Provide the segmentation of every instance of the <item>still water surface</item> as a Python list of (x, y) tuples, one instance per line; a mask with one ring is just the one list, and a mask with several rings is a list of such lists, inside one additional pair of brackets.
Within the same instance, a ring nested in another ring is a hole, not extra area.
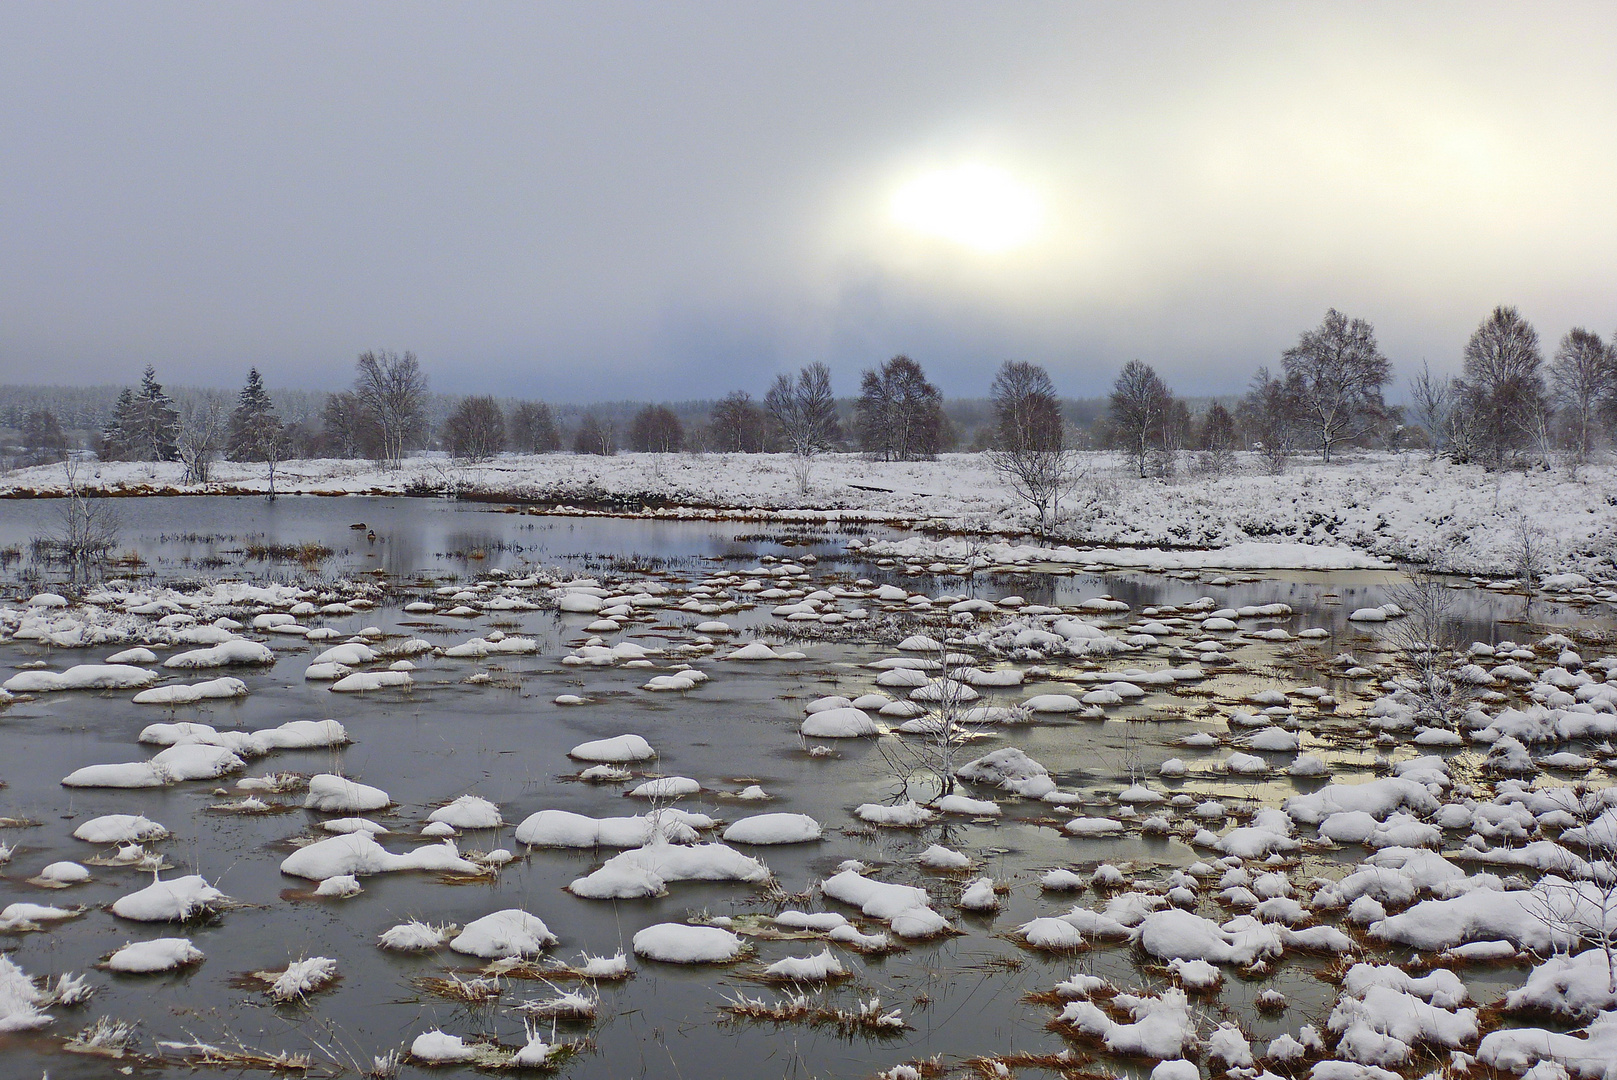
[[(761, 992), (741, 976), (760, 965), (693, 970), (633, 960), (630, 981), (603, 985), (595, 1023), (559, 1025), (556, 1038), (589, 1040), (563, 1071), (574, 1078), (866, 1076), (907, 1059), (1063, 1049), (1064, 1040), (1044, 1027), (1055, 1010), (1020, 1000), (1080, 970), (1101, 974), (1122, 987), (1162, 985), (1122, 946), (1057, 959), (1024, 950), (1002, 935), (1026, 920), (1096, 899), (1040, 893), (1038, 877), (1057, 865), (1085, 872), (1104, 860), (1151, 880), (1201, 857), (1178, 839), (1071, 840), (1058, 831), (1067, 814), (1038, 802), (1007, 800), (999, 822), (961, 821), (918, 831), (867, 829), (850, 814), (858, 803), (893, 799), (901, 790), (877, 740), (839, 740), (835, 758), (811, 758), (797, 732), (806, 703), (825, 694), (857, 695), (875, 687), (868, 664), (893, 650), (858, 638), (801, 643), (807, 661), (755, 664), (697, 661), (712, 679), (687, 695), (642, 692), (649, 671), (561, 666), (589, 617), (542, 611), (462, 619), (404, 614), (408, 583), (465, 581), (488, 570), (549, 566), (602, 575), (629, 564), (679, 590), (718, 570), (816, 553), (813, 588), (864, 577), (934, 594), (1011, 595), (1057, 606), (1108, 593), (1139, 608), (1212, 596), (1223, 606), (1287, 602), (1297, 613), (1272, 625), (1332, 631), (1318, 649), (1235, 644), (1236, 670), (1200, 685), (1227, 702), (1256, 687), (1323, 684), (1351, 711), (1369, 687), (1327, 678), (1310, 660), (1372, 646), (1345, 614), (1383, 599), (1392, 574), (1288, 574), (1219, 586), (1146, 574), (908, 577), (847, 556), (841, 535), (746, 525), (528, 516), (482, 506), (403, 499), (128, 499), (121, 547), (136, 551), (157, 580), (223, 576), (306, 581), (311, 570), (244, 555), (250, 544), (322, 543), (335, 552), (315, 573), (328, 578), (381, 569), (401, 584), (394, 601), (370, 611), (318, 620), (345, 635), (369, 626), (447, 646), (496, 629), (537, 639), (538, 654), (477, 661), (420, 656), (414, 691), (342, 696), (301, 676), (320, 645), (273, 637), (274, 668), (227, 672), (248, 682), (248, 698), (174, 710), (132, 705), (127, 692), (45, 694), (0, 713), (0, 814), (40, 823), (0, 834), (18, 850), (0, 878), (0, 901), (90, 905), (85, 918), (0, 942), (30, 974), (90, 971), (101, 992), (43, 1034), (0, 1037), (0, 1076), (106, 1077), (107, 1061), (60, 1053), (56, 1040), (101, 1014), (139, 1022), (143, 1049), (175, 1039), (313, 1053), (319, 1063), (362, 1064), (430, 1029), (523, 1042), (518, 1001), (552, 995), (545, 984), (510, 981), (498, 1007), (475, 1010), (420, 992), (412, 979), (474, 967), (458, 954), (399, 955), (376, 948), (377, 934), (409, 918), (460, 924), (509, 906), (537, 913), (561, 939), (552, 956), (625, 952), (636, 929), (698, 911), (727, 916), (780, 909), (753, 887), (685, 882), (657, 900), (605, 902), (576, 899), (563, 886), (601, 863), (596, 851), (522, 851), (509, 828), (541, 808), (604, 816), (643, 812), (616, 787), (578, 783), (566, 750), (582, 741), (635, 731), (660, 750), (659, 770), (700, 780), (705, 792), (680, 804), (728, 820), (765, 810), (811, 814), (828, 828), (821, 843), (747, 849), (770, 866), (786, 894), (808, 893), (846, 858), (883, 868), (883, 878), (923, 884), (964, 933), (886, 957), (842, 956), (857, 978), (825, 995), (844, 1005), (877, 995), (913, 1026), (888, 1038), (842, 1037), (832, 1029), (725, 1022), (718, 1008), (737, 991)], [(136, 737), (145, 724), (178, 718), (249, 729), (331, 716), (356, 740), (339, 751), (281, 753), (249, 763), (249, 771), (336, 772), (388, 790), (397, 806), (377, 816), (403, 851), (433, 808), (469, 791), (500, 804), (507, 828), (459, 838), (463, 850), (511, 847), (520, 856), (491, 882), (450, 886), (425, 873), (369, 876), (356, 899), (317, 900), (277, 865), (320, 816), (301, 810), (252, 818), (209, 812), (231, 780), (136, 792), (63, 789), (58, 779), (85, 764), (145, 759)], [(1209, 701), (1156, 692), (1102, 721), (1054, 718), (992, 733), (977, 752), (1014, 744), (1049, 767), (1059, 787), (1104, 805), (1135, 771), (1152, 779), (1166, 757), (1211, 761), (1229, 750), (1189, 752), (1174, 744), (1193, 731), (1226, 732), (1220, 719), (1192, 715)], [(159, 846), (179, 872), (199, 872), (242, 905), (211, 922), (178, 930), (117, 920), (102, 906), (148, 881), (132, 869), (95, 868), (91, 885), (49, 893), (24, 884), (44, 864), (96, 853), (69, 835), (77, 822), (102, 814), (139, 812), (166, 825), (174, 836)], [(1312, 960), (1289, 958), (1269, 980), (1228, 979), (1221, 993), (1198, 1003), (1212, 1019), (1238, 1018), (1256, 1041), (1296, 1028), (1335, 998)], [(208, 959), (184, 974), (133, 978), (93, 970), (94, 963), (127, 941), (187, 933)], [(303, 1006), (273, 1007), (239, 977), (312, 955), (337, 958), (342, 982)], [(971, 854), (980, 873), (1012, 886), (997, 916), (963, 915), (952, 906), (966, 877), (921, 872), (914, 856), (934, 842)], [(1521, 637), (1520, 600), (1472, 590), (1461, 595), (1466, 638)], [(1275, 802), (1308, 783), (1237, 781), (1194, 773), (1162, 788)], [(0, 676), (39, 659), (54, 669), (102, 659), (116, 648), (67, 651), (0, 643)], [(1328, 721), (1305, 736), (1304, 751), (1326, 753), (1342, 777), (1367, 771), (1375, 749), (1331, 741)], [(49, 525), (50, 503), (11, 503), (0, 514), (0, 546), (21, 545)], [(688, 641), (699, 616), (667, 609), (629, 635), (646, 645)], [(765, 605), (723, 616), (745, 640), (782, 626)], [(991, 704), (1075, 689), (1057, 676), (984, 695)], [(758, 961), (819, 951), (822, 943), (762, 941)], [(1250, 1005), (1268, 987), (1293, 999), (1287, 1014), (1266, 1018)], [(723, 797), (756, 782), (774, 797), (764, 805)], [(1551, 625), (1576, 613), (1539, 607), (1534, 616)], [(142, 1074), (188, 1074), (182, 1065), (146, 1065)], [(565, 692), (589, 697), (582, 708), (553, 704)], [(39, 570), (24, 557), (12, 575)], [(818, 895), (787, 905), (820, 908)], [(1101, 668), (1141, 664), (1120, 656)]]

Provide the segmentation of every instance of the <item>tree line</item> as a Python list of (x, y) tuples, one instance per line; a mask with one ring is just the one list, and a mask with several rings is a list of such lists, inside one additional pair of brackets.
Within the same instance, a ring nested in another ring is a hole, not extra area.
[(1391, 406), (1383, 398), (1393, 372), (1369, 322), (1329, 309), (1319, 326), (1301, 333), (1296, 344), (1282, 353), (1279, 372), (1261, 366), (1233, 412), (1216, 401), (1197, 419), (1148, 364), (1132, 360), (1116, 379), (1108, 404), (1107, 439), (1125, 453), (1141, 477), (1170, 474), (1186, 451), (1195, 451), (1206, 470), (1219, 473), (1233, 464), (1236, 449), (1256, 450), (1270, 471), (1278, 472), (1296, 455), (1311, 452), (1327, 463), (1345, 446), (1423, 447), (1458, 463), (1474, 463), (1489, 468), (1548, 466), (1559, 455), (1576, 469), (1617, 437), (1617, 345), (1582, 327), (1567, 332), (1547, 362), (1537, 332), (1514, 307), (1499, 306), (1475, 329), (1464, 348), (1462, 373), (1448, 380), (1434, 374), (1426, 363), (1410, 382), (1408, 407)]
[[(486, 460), (501, 452), (615, 454), (621, 449), (668, 453), (690, 449), (807, 454), (848, 447), (840, 403), (832, 394), (830, 370), (821, 362), (805, 366), (794, 376), (782, 374), (760, 402), (741, 390), (716, 403), (698, 439), (669, 405), (644, 405), (622, 429), (610, 418), (586, 409), (567, 439), (549, 405), (541, 401), (502, 402), (488, 395), (466, 396), (435, 426), (429, 418), (428, 378), (412, 352), (368, 351), (358, 356), (352, 386), (327, 396), (316, 424), (283, 422), (257, 368), (251, 369), (233, 407), (216, 394), (176, 405), (148, 364), (139, 386), (123, 388), (92, 448), (102, 460), (181, 461), (204, 482), (210, 460), (278, 462), (293, 458), (323, 456), (372, 459), (395, 468), (411, 450), (424, 448), (433, 437), (453, 456), (471, 461)], [(891, 461), (932, 457), (955, 447), (954, 427), (944, 413), (942, 396), (915, 361), (901, 355), (866, 373), (850, 426), (858, 448)], [(20, 434), (26, 449), (64, 453), (71, 443), (51, 410), (34, 408), (21, 419)]]
[[(1444, 380), (1425, 365), (1409, 384), (1407, 407), (1384, 400), (1393, 372), (1370, 323), (1332, 309), (1280, 356), (1278, 371), (1261, 365), (1242, 398), (1193, 411), (1146, 362), (1125, 364), (1095, 424), (1076, 427), (1044, 368), (1022, 361), (1001, 364), (970, 450), (983, 450), (1033, 488), (1054, 455), (1097, 444), (1119, 450), (1142, 477), (1171, 475), (1187, 459), (1213, 474), (1234, 467), (1237, 451), (1252, 451), (1271, 472), (1303, 452), (1329, 463), (1344, 447), (1423, 447), (1457, 461), (1495, 468), (1546, 463), (1558, 454), (1575, 466), (1587, 462), (1617, 435), (1617, 345), (1582, 327), (1567, 332), (1547, 362), (1535, 330), (1514, 308), (1501, 306), (1484, 319), (1466, 343), (1461, 375)], [(824, 450), (854, 450), (888, 461), (926, 459), (960, 447), (958, 428), (920, 364), (902, 354), (863, 372), (851, 402), (834, 396), (829, 368), (818, 362), (779, 376), (760, 401), (740, 390), (711, 405), (704, 424), (660, 403), (616, 415), (589, 408), (566, 430), (546, 402), (466, 396), (436, 417), (426, 374), (414, 353), (379, 350), (359, 354), (352, 384), (297, 420), (283, 418), (256, 368), (232, 403), (216, 393), (171, 400), (149, 365), (138, 386), (123, 388), (92, 448), (104, 460), (181, 461), (189, 481), (206, 482), (215, 460), (268, 462), (271, 476), (284, 460), (317, 456), (372, 459), (391, 467), (434, 441), (455, 458), (480, 462), (503, 452), (613, 455), (623, 448), (643, 452), (787, 452), (799, 460), (800, 483), (806, 487), (810, 461)], [(61, 460), (74, 442), (50, 408), (31, 407), (16, 421), (27, 461)]]

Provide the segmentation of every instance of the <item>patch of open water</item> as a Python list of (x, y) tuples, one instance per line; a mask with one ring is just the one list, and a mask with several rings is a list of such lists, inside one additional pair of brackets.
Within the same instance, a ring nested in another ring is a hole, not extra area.
[[(542, 808), (607, 817), (644, 811), (617, 786), (580, 783), (566, 750), (586, 740), (638, 732), (659, 749), (658, 771), (699, 779), (705, 792), (679, 805), (729, 820), (761, 810), (809, 814), (827, 826), (820, 843), (742, 849), (767, 862), (792, 906), (820, 907), (805, 895), (847, 858), (883, 869), (883, 878), (922, 884), (963, 933), (880, 958), (843, 952), (856, 977), (823, 995), (845, 1005), (877, 995), (911, 1027), (877, 1039), (799, 1025), (725, 1021), (719, 1007), (735, 992), (759, 993), (742, 968), (687, 968), (633, 959), (629, 981), (602, 984), (596, 1022), (557, 1025), (557, 1038), (590, 1040), (563, 1072), (578, 1078), (864, 1076), (908, 1059), (1058, 1051), (1071, 1045), (1046, 1026), (1055, 1010), (1021, 1000), (1081, 970), (1128, 988), (1165, 986), (1165, 976), (1118, 943), (1059, 958), (1023, 949), (1004, 935), (1023, 922), (1096, 897), (1041, 893), (1043, 871), (1111, 862), (1148, 881), (1207, 857), (1178, 838), (1071, 839), (1058, 829), (1069, 815), (1038, 801), (1005, 799), (1003, 819), (953, 821), (919, 830), (869, 829), (850, 810), (901, 793), (877, 739), (837, 739), (834, 757), (812, 757), (796, 731), (808, 701), (874, 689), (869, 663), (894, 649), (856, 635), (798, 642), (807, 660), (751, 664), (695, 659), (712, 679), (687, 694), (645, 693), (646, 669), (561, 666), (592, 616), (542, 611), (497, 612), (471, 619), (403, 612), (422, 590), (404, 590), (378, 609), (317, 619), (345, 637), (367, 626), (448, 646), (495, 629), (537, 640), (537, 653), (476, 660), (418, 656), (413, 690), (339, 695), (301, 675), (322, 644), (272, 637), (276, 666), (227, 672), (247, 682), (248, 697), (174, 709), (132, 705), (127, 692), (41, 694), (0, 713), (0, 814), (40, 822), (0, 834), (17, 852), (0, 871), (0, 897), (90, 906), (84, 918), (0, 942), (29, 974), (90, 970), (99, 994), (40, 1034), (0, 1035), (0, 1072), (7, 1076), (106, 1077), (107, 1060), (61, 1053), (59, 1037), (101, 1015), (139, 1023), (141, 1045), (190, 1040), (314, 1054), (318, 1064), (363, 1064), (431, 1029), (524, 1042), (516, 1001), (550, 995), (544, 983), (509, 979), (497, 1006), (472, 1008), (422, 993), (413, 980), (478, 966), (450, 951), (408, 956), (377, 948), (380, 932), (410, 918), (461, 924), (508, 906), (538, 914), (561, 939), (551, 956), (624, 952), (637, 929), (701, 910), (716, 916), (775, 911), (787, 902), (746, 885), (682, 883), (657, 900), (580, 900), (563, 887), (601, 863), (603, 852), (521, 849), (510, 827)], [(1158, 780), (1157, 767), (1170, 756), (1205, 766), (1230, 749), (1186, 750), (1178, 740), (1197, 731), (1225, 732), (1222, 715), (1252, 689), (1320, 684), (1352, 715), (1373, 693), (1316, 665), (1346, 649), (1370, 656), (1376, 641), (1345, 619), (1354, 608), (1381, 602), (1393, 575), (1368, 573), (1252, 575), (1224, 586), (1142, 573), (910, 577), (849, 558), (836, 534), (749, 525), (538, 517), (446, 502), (397, 499), (128, 499), (124, 540), (156, 579), (209, 575), (308, 578), (296, 563), (246, 560), (245, 544), (319, 542), (333, 549), (324, 575), (380, 569), (400, 580), (439, 583), (536, 564), (604, 574), (625, 565), (681, 591), (718, 570), (816, 554), (810, 588), (866, 578), (924, 591), (1066, 606), (1106, 592), (1139, 609), (1213, 596), (1221, 606), (1287, 602), (1296, 614), (1262, 624), (1330, 631), (1316, 646), (1232, 640), (1233, 671), (1199, 683), (1196, 697), (1156, 691), (1100, 720), (1054, 717), (994, 731), (967, 755), (1015, 745), (1048, 767), (1058, 786), (1101, 808), (1136, 774), (1163, 790), (1270, 804), (1326, 780), (1244, 779), (1198, 770), (1184, 780)], [(321, 901), (277, 866), (323, 816), (302, 810), (252, 817), (211, 812), (235, 778), (139, 791), (62, 788), (60, 778), (83, 765), (147, 757), (135, 739), (147, 723), (181, 719), (246, 730), (327, 717), (342, 721), (354, 741), (340, 750), (282, 752), (250, 763), (249, 771), (335, 772), (388, 790), (395, 806), (373, 817), (393, 831), (390, 848), (404, 851), (432, 808), (470, 792), (500, 805), (507, 828), (462, 835), (462, 850), (510, 847), (520, 856), (492, 879), (454, 886), (422, 872), (372, 875), (356, 898)], [(179, 873), (200, 872), (242, 906), (184, 930), (123, 922), (103, 907), (150, 879), (136, 870), (94, 866), (91, 884), (49, 893), (24, 884), (43, 865), (97, 852), (69, 835), (77, 822), (108, 813), (144, 813), (174, 834), (158, 846)], [(1327, 1014), (1337, 990), (1319, 977), (1326, 959), (1289, 956), (1272, 976), (1226, 979), (1220, 993), (1196, 1000), (1211, 1020), (1236, 1018), (1257, 1043)], [(182, 974), (137, 977), (92, 970), (98, 960), (128, 941), (186, 933), (208, 958)], [(317, 954), (337, 958), (342, 981), (300, 1006), (273, 1006), (237, 978)], [(1327, 754), (1335, 777), (1371, 774), (1377, 747), (1331, 737), (1359, 726), (1323, 713), (1305, 725), (1303, 751)], [(1463, 639), (1523, 638), (1518, 598), (1461, 592)], [(1135, 656), (1050, 665), (1052, 676), (984, 694), (994, 704), (1074, 690), (1071, 674), (1139, 665)], [(99, 660), (117, 649), (57, 650), (10, 640), (0, 645), (0, 672), (43, 659), (52, 669)], [(647, 645), (689, 640), (700, 615), (653, 608), (626, 635)], [(48, 503), (9, 503), (0, 519), (0, 546), (26, 543), (52, 512)], [(961, 885), (981, 873), (1011, 887), (994, 917), (956, 911)], [(914, 857), (935, 842), (973, 856), (971, 876), (923, 872)], [(743, 641), (783, 631), (766, 603), (722, 615)], [(758, 941), (759, 962), (819, 951), (823, 942)], [(1520, 981), (1519, 967), (1473, 977), (1478, 997)], [(1257, 1011), (1255, 995), (1274, 987), (1293, 1003), (1279, 1016)], [(1583, 617), (1567, 609), (1538, 607), (1539, 622), (1563, 626)], [(773, 797), (762, 805), (725, 797), (755, 782)], [(134, 1061), (139, 1074), (181, 1075), (187, 1066)], [(566, 692), (586, 695), (585, 706), (555, 704)], [(1139, 1072), (1141, 1063), (1112, 1059), (1107, 1067)], [(1310, 856), (1322, 865), (1363, 856)], [(1278, 768), (1291, 754), (1261, 754)]]

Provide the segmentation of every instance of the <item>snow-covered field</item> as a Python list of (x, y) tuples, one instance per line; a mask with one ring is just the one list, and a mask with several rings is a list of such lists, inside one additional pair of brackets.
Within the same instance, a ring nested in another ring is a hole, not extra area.
[[(1603, 464), (1578, 471), (1492, 473), (1414, 455), (1368, 454), (1323, 465), (1302, 459), (1280, 476), (1267, 475), (1252, 460), (1225, 477), (1186, 475), (1171, 483), (1133, 478), (1115, 454), (1082, 454), (1079, 479), (1062, 507), (1061, 541), (1090, 546), (1222, 549), (1249, 541), (1303, 543), (1350, 548), (1391, 559), (1422, 561), (1454, 572), (1509, 576), (1525, 531), (1540, 546), (1545, 572), (1577, 572), (1602, 580), (1617, 576), (1617, 467)], [(751, 513), (779, 517), (834, 517), (931, 525), (955, 532), (1020, 533), (1033, 521), (979, 454), (952, 454), (931, 462), (882, 463), (847, 453), (816, 458), (809, 493), (799, 494), (791, 458), (785, 455), (623, 454), (611, 458), (558, 454), (502, 457), (489, 463), (468, 466), (437, 455), (408, 459), (400, 471), (352, 460), (293, 461), (281, 466), (275, 485), (281, 493), (338, 494), (446, 493), (590, 509), (640, 510), (673, 516)], [(268, 490), (265, 466), (220, 462), (212, 485), (186, 487), (179, 464), (111, 463), (85, 466), (79, 479), (92, 490), (111, 494), (244, 493)], [(60, 494), (68, 483), (62, 466), (41, 466), (0, 476), (0, 497)]]

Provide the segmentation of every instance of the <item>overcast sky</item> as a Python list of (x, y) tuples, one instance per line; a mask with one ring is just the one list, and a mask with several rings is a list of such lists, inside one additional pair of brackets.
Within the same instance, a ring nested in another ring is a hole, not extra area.
[[(981, 395), (1003, 359), (1045, 363), (1064, 394), (1102, 393), (1128, 359), (1149, 361), (1183, 394), (1234, 392), (1332, 306), (1373, 321), (1394, 364), (1455, 369), (1467, 334), (1495, 303), (1516, 304), (1552, 345), (1572, 325), (1617, 330), (1617, 4), (1522, 4), (650, 3), (456, 4), (10, 3), (0, 13), (0, 382), (128, 382), (150, 361), (167, 382), (235, 387), (253, 363), (276, 385), (335, 389), (365, 347), (416, 350), (438, 390), (579, 399), (711, 397), (739, 387), (760, 394), (776, 371), (824, 359), (847, 394), (861, 369), (901, 351), (918, 359), (948, 394)], [(985, 170), (1002, 186), (959, 212), (992, 216), (1008, 201), (1029, 210), (1015, 243), (977, 245), (895, 215), (895, 192), (964, 170)]]

